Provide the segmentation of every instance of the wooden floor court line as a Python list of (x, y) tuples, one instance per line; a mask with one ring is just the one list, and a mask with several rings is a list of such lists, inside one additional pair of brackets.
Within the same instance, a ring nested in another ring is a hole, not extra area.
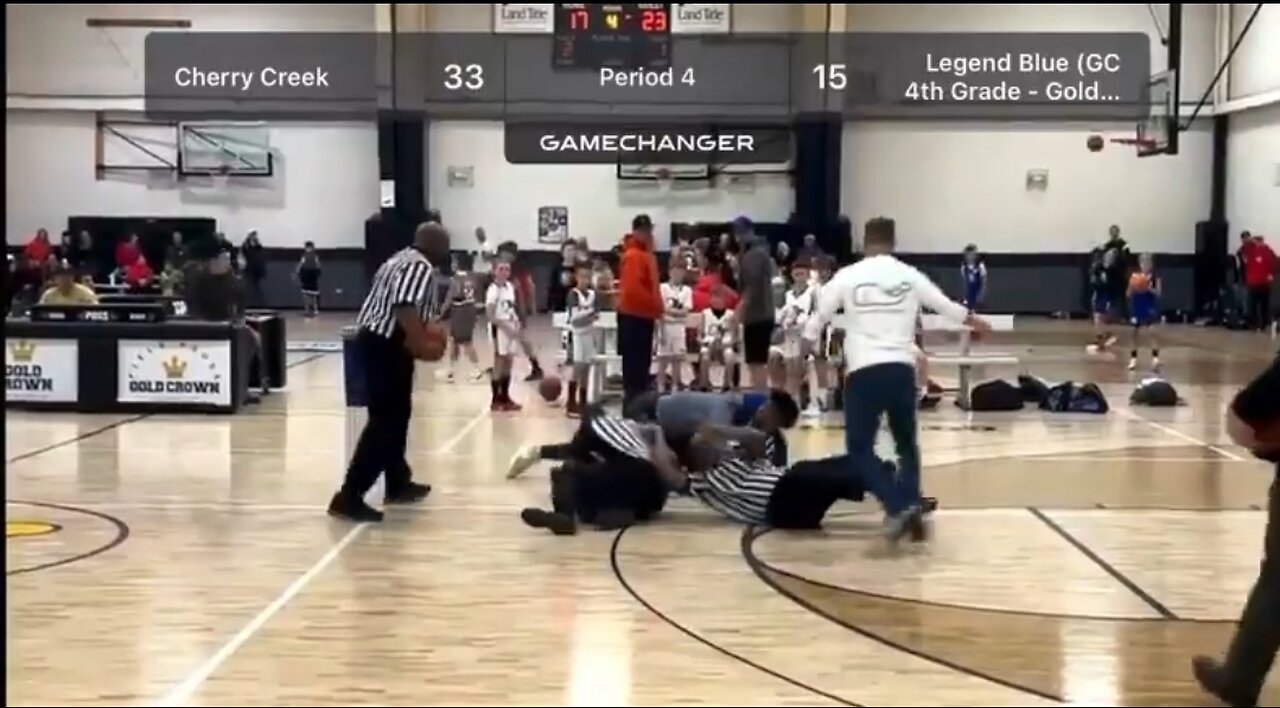
[[(341, 554), (343, 550), (356, 540), (369, 524), (359, 523), (330, 547), (328, 551), (306, 571), (296, 579), (203, 663), (153, 705), (159, 708), (184, 705), (225, 662), (295, 598)], [(489, 410), (487, 404), (475, 414), (470, 421), (436, 449), (441, 452), (448, 452), (463, 440), (483, 421), (488, 419)]]
[[(68, 445), (90, 439), (99, 435), (135, 422), (141, 421), (159, 415), (154, 413), (142, 413), (112, 422), (73, 437), (50, 444), (32, 451), (20, 454), (6, 460), (7, 465), (33, 458)], [(326, 357), (330, 353), (320, 353), (291, 362), (286, 364), (286, 369), (293, 369)]]
[(1251, 461), (1246, 458), (1231, 452), (1219, 446), (1204, 441), (1165, 425), (1151, 420), (1128, 408), (1117, 408), (1116, 410), (1129, 419), (1138, 421), (1166, 434), (1196, 445), (1202, 446), (1230, 460), (1237, 462)]
[[(709, 649), (762, 673), (795, 687), (845, 706), (861, 708), (862, 704), (857, 703), (823, 690), (775, 670), (718, 644), (671, 618), (641, 595), (627, 580), (619, 558), (619, 549), (629, 527), (625, 527), (617, 532), (610, 546), (609, 557), (611, 571), (621, 587), (632, 599), (649, 613), (673, 629)], [(753, 527), (748, 527), (743, 533), (750, 532)]]
[(1099, 554), (1052, 519), (1040, 509), (1028, 506), (1028, 511), (1060, 537), (1079, 551), (1100, 568), (1164, 618), (1170, 620), (1181, 619), (1164, 604), (1106, 560)]
[(127, 523), (114, 516), (77, 505), (21, 500), (6, 500), (6, 505), (15, 505), (49, 509), (92, 516), (105, 521), (116, 528), (116, 536), (105, 545), (65, 558), (58, 558), (34, 565), (7, 570), (6, 576), (11, 577), (55, 568), (90, 559), (114, 549), (127, 541), (131, 532)]
[(1060, 695), (1021, 685), (1004, 678), (936, 656), (906, 645), (872, 630), (847, 622), (828, 613), (776, 583), (765, 570), (765, 564), (753, 553), (752, 546), (756, 539), (769, 530), (748, 526), (742, 533), (740, 546), (742, 557), (758, 579), (776, 592), (807, 611), (868, 639), (894, 650), (941, 666), (950, 670), (1014, 690), (1064, 704), (1065, 698)]
[(153, 704), (157, 708), (185, 705), (194, 694), (234, 653), (248, 641), (280, 611), (299, 594), (343, 552), (369, 525), (361, 523), (354, 526), (306, 571), (296, 579), (203, 663), (194, 670), (181, 682)]

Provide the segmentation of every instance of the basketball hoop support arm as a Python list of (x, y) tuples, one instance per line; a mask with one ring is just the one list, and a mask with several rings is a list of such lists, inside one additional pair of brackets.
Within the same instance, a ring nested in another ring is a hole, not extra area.
[(1238, 48), (1249, 31), (1254, 21), (1265, 3), (1257, 3), (1240, 33), (1233, 42), (1226, 56), (1187, 121), (1184, 126), (1179, 125), (1179, 130), (1189, 128), (1211, 96), (1216, 86), (1228, 68), (1232, 59)]

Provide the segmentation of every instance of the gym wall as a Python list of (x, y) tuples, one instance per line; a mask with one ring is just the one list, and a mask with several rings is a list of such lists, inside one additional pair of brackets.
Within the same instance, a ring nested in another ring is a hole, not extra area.
[[(793, 208), (793, 188), (787, 176), (757, 175), (751, 188), (734, 188), (717, 181), (687, 184), (667, 194), (618, 182), (615, 165), (508, 165), (503, 152), (503, 124), (496, 122), (458, 121), (432, 121), (427, 126), (430, 162), (427, 182), (430, 206), (440, 208), (454, 229), (455, 248), (475, 248), (474, 227), (484, 226), (489, 239), (516, 241), (524, 250), (558, 250), (558, 246), (537, 242), (537, 209), (542, 206), (568, 206), (570, 235), (585, 236), (594, 248), (609, 249), (628, 230), (631, 217), (639, 213), (650, 214), (662, 239), (670, 232), (669, 225), (676, 222), (725, 221), (745, 212), (759, 221), (786, 221)], [(732, 25), (734, 33), (796, 31), (804, 26), (801, 4), (733, 4)], [(493, 26), (492, 5), (484, 4), (428, 5), (424, 28), (432, 32), (490, 32)], [(447, 175), (451, 166), (473, 166), (474, 180), (472, 187), (450, 186)]]
[[(1109, 144), (1101, 153), (1089, 153), (1084, 144), (1090, 132), (1133, 135), (1133, 125), (1046, 122), (1018, 123), (917, 121), (876, 122), (848, 122), (843, 143), (843, 209), (855, 224), (880, 213), (898, 218), (902, 250), (924, 253), (959, 253), (968, 242), (994, 253), (1080, 253), (1104, 239), (1108, 225), (1117, 223), (1137, 250), (1179, 254), (1195, 252), (1194, 224), (1208, 216), (1213, 143), (1207, 125), (1182, 136), (1179, 156), (1136, 159), (1134, 148)], [(1094, 5), (943, 5), (849, 5), (849, 30), (870, 32), (995, 31), (1141, 31), (1151, 35), (1153, 73), (1166, 66), (1166, 54), (1146, 4)], [(1182, 101), (1194, 102), (1213, 78), (1215, 15), (1212, 4), (1184, 6)], [(1028, 191), (1025, 178), (1030, 169), (1048, 169), (1048, 189)], [(1153, 7), (1167, 31), (1167, 5)]]
[[(1265, 5), (1240, 45), (1227, 73), (1229, 100), (1223, 105), (1230, 111), (1227, 144), (1227, 216), (1231, 229), (1228, 247), (1234, 250), (1238, 245), (1238, 233), (1245, 229), (1266, 235), (1274, 248), (1280, 241), (1280, 6)], [(1251, 3), (1230, 5), (1231, 38), (1238, 37), (1255, 5)]]
[[(179, 180), (174, 172), (105, 172), (95, 176), (96, 114), (107, 111), (111, 119), (142, 120), (145, 29), (99, 29), (86, 27), (87, 18), (191, 19), (193, 30), (328, 31), (374, 31), (376, 6), (369, 4), (325, 5), (245, 4), (213, 5), (6, 5), (8, 91), (6, 116), (7, 242), (20, 243), (41, 226), (57, 235), (71, 213), (111, 216), (198, 216), (216, 219), (221, 229), (238, 242), (251, 227), (259, 230), (267, 247), (297, 247), (312, 239), (320, 248), (363, 247), (363, 221), (379, 207), (377, 127), (370, 123), (275, 123), (269, 128), (276, 173), (268, 178), (232, 178), (225, 190), (212, 188), (208, 180)], [(158, 152), (175, 151), (176, 129), (157, 127), (130, 129), (145, 132)]]

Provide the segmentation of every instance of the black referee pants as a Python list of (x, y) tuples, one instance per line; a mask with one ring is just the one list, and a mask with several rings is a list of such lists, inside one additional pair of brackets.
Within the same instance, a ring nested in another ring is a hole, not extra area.
[(602, 412), (597, 406), (585, 410), (574, 437), (567, 443), (541, 446), (539, 453), (540, 459), (561, 461), (565, 463), (553, 471), (551, 488), (553, 507), (557, 512), (573, 515), (588, 523), (592, 523), (601, 510), (631, 510), (639, 520), (647, 520), (663, 509), (670, 492), (652, 463), (625, 454), (595, 431), (591, 421)]
[(386, 473), (386, 494), (393, 495), (411, 482), (411, 471), (405, 458), (408, 427), (411, 415), (414, 361), (398, 336), (388, 339), (362, 329), (358, 334), (357, 343), (363, 350), (367, 391), (367, 421), (354, 451), (342, 489), (343, 495), (351, 499), (361, 499), (375, 483), (380, 474)]
[(828, 458), (796, 461), (780, 478), (768, 500), (766, 514), (769, 525), (782, 529), (817, 529), (831, 506), (838, 500), (862, 501), (866, 490), (862, 472), (856, 468), (853, 458), (848, 455), (839, 455)]

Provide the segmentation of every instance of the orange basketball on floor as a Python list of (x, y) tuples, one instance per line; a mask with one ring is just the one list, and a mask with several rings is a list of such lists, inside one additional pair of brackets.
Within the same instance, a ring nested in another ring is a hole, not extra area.
[(547, 375), (538, 383), (538, 390), (543, 399), (549, 402), (556, 401), (560, 397), (562, 390), (562, 382), (558, 377)]

